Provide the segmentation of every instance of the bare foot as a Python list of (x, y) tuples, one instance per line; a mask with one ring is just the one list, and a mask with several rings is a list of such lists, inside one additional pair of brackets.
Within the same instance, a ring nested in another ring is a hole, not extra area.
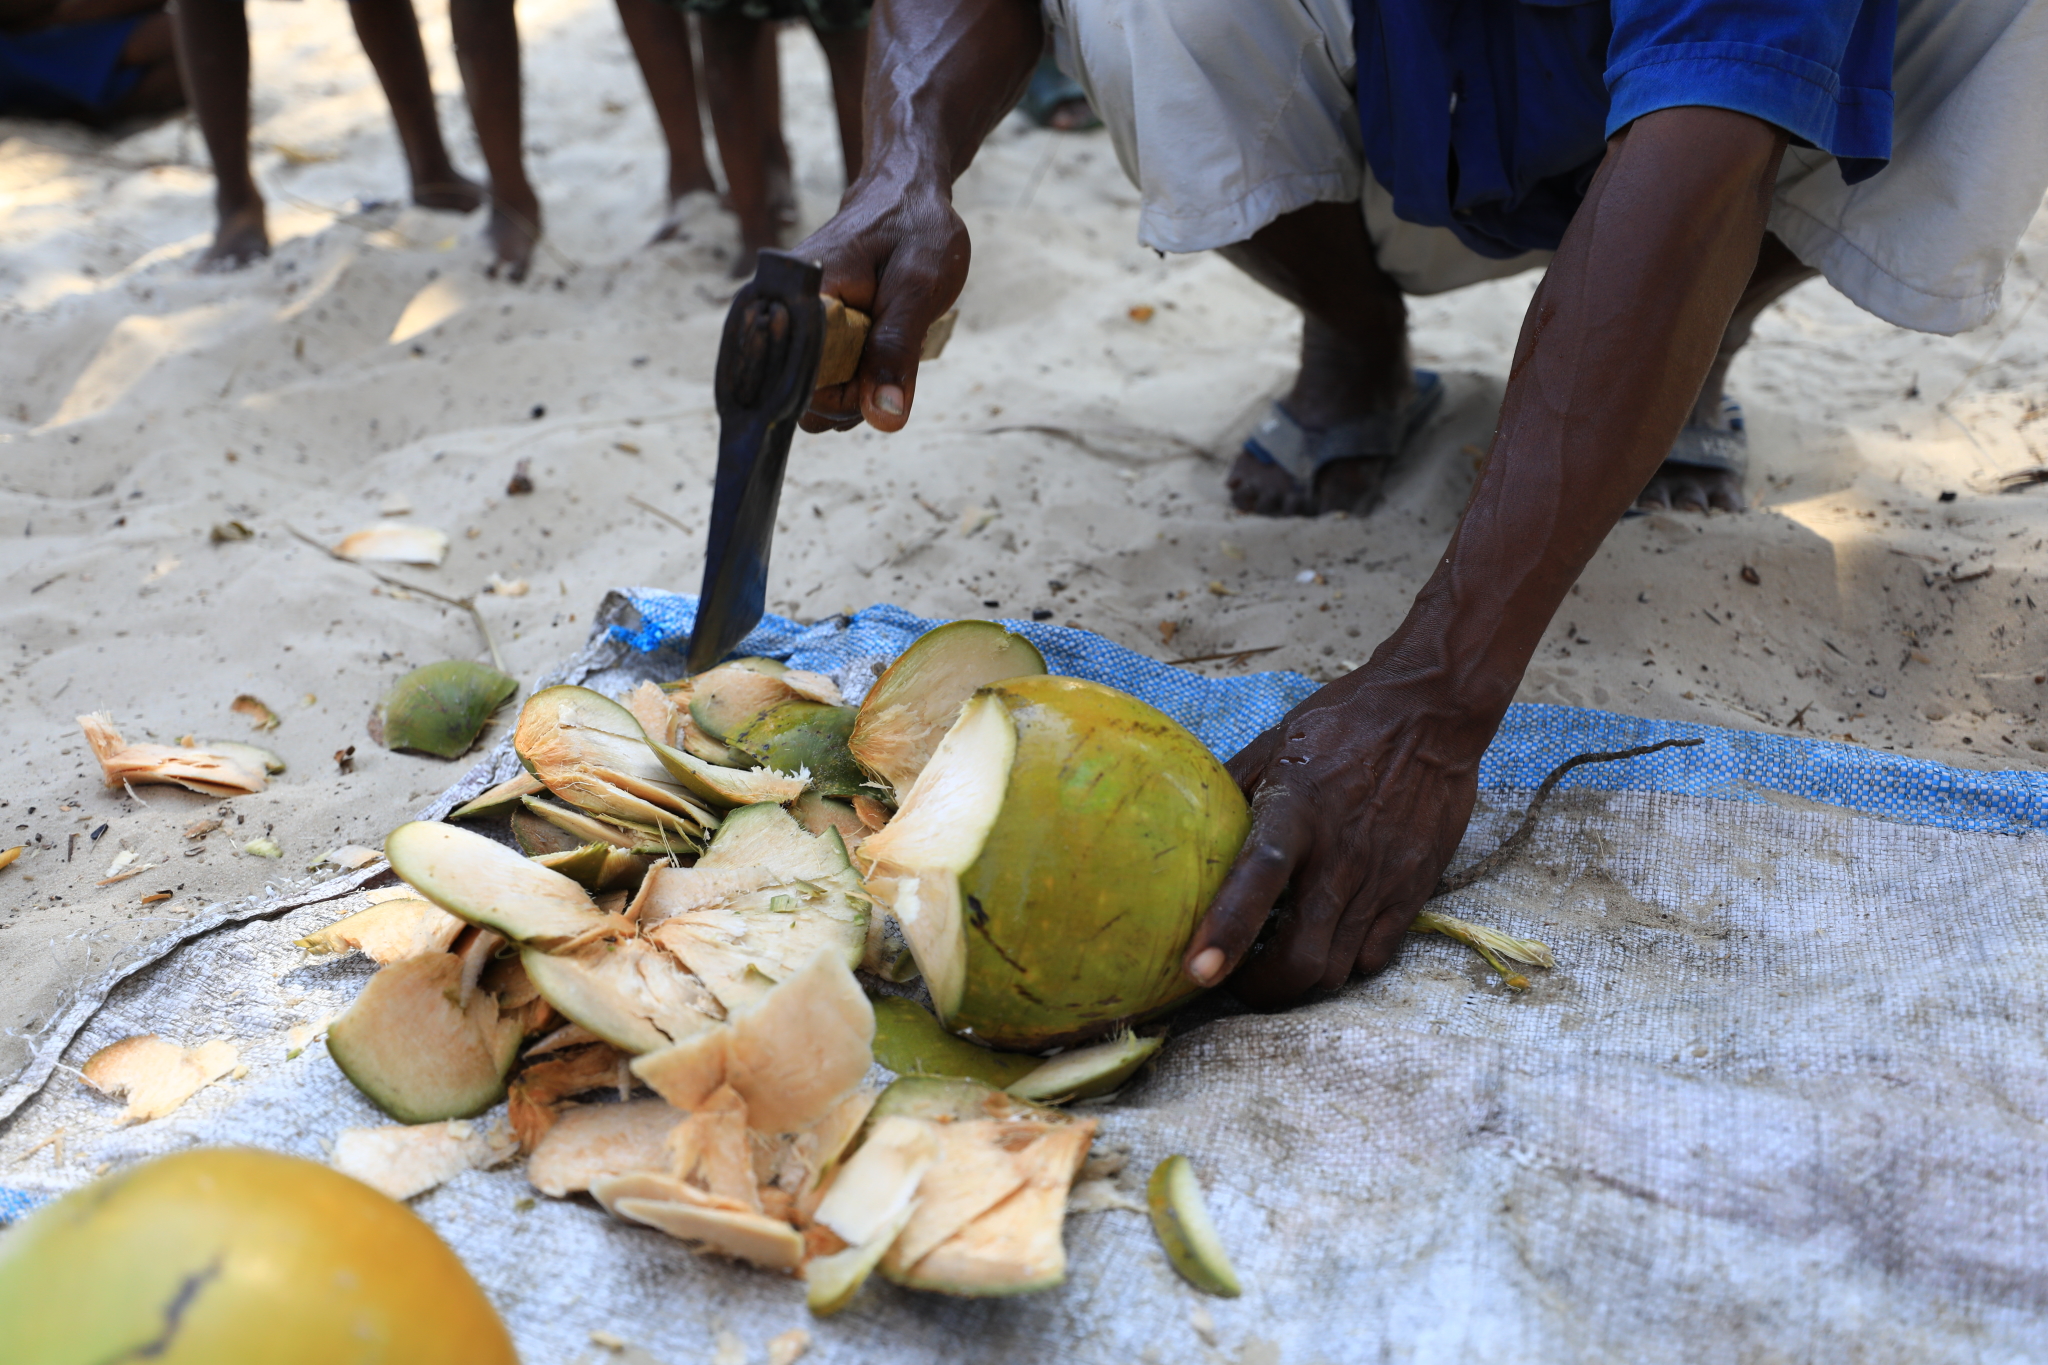
[[(1635, 504), (1645, 510), (1716, 511), (1739, 512), (1747, 509), (1740, 473), (1707, 465), (1683, 463), (1667, 460), (1654, 474)], [(1740, 407), (1720, 392), (1717, 385), (1704, 391), (1688, 419), (1688, 428), (1696, 442), (1699, 428), (1721, 432), (1743, 433), (1744, 427)]]
[(264, 206), (261, 199), (237, 208), (220, 212), (214, 241), (197, 264), (196, 271), (204, 274), (227, 273), (239, 270), (268, 255), (270, 250)]
[[(1323, 431), (1366, 414), (1400, 408), (1414, 396), (1403, 349), (1395, 352), (1397, 368), (1389, 370), (1384, 356), (1375, 355), (1309, 318), (1305, 320), (1301, 366), (1294, 385), (1281, 403), (1308, 432)], [(1317, 471), (1313, 488), (1303, 489), (1287, 472), (1244, 452), (1238, 455), (1225, 482), (1235, 509), (1266, 516), (1311, 516), (1336, 510), (1362, 516), (1379, 505), (1390, 461), (1385, 458), (1332, 459)]]
[(779, 232), (792, 229), (797, 225), (799, 212), (792, 171), (785, 151), (779, 161), (771, 157), (765, 167), (767, 209), (771, 221)]
[(1740, 476), (1730, 471), (1667, 462), (1658, 470), (1637, 500), (1637, 507), (1650, 510), (1709, 511), (1741, 512), (1747, 507)]
[(650, 241), (649, 245), (676, 240), (691, 241), (694, 223), (704, 216), (720, 209), (722, 201), (715, 191), (705, 188), (696, 188), (680, 192), (671, 191), (666, 214)]
[(448, 166), (428, 175), (415, 176), (412, 186), (412, 200), (415, 205), (432, 210), (468, 214), (486, 202), (487, 194), (483, 187)]
[(1287, 472), (1259, 460), (1247, 452), (1240, 452), (1225, 481), (1233, 506), (1239, 511), (1270, 516), (1310, 516), (1337, 510), (1361, 516), (1379, 506), (1390, 460), (1380, 458), (1335, 459), (1318, 470), (1314, 490), (1303, 490)]
[(533, 255), (541, 236), (541, 211), (536, 196), (528, 189), (522, 193), (508, 194), (493, 191), (491, 198), (491, 209), (486, 233), (496, 257), (486, 273), (491, 278), (504, 277), (514, 283), (523, 282), (528, 276)]

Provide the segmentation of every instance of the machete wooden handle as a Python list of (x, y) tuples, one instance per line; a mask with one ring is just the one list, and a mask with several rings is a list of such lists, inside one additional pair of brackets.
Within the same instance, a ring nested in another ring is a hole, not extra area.
[[(854, 377), (871, 323), (869, 315), (847, 306), (833, 296), (821, 296), (824, 307), (824, 336), (815, 388), (824, 388), (846, 383)], [(938, 359), (950, 338), (958, 314), (957, 309), (949, 311), (934, 321), (926, 335), (920, 359), (926, 361)]]

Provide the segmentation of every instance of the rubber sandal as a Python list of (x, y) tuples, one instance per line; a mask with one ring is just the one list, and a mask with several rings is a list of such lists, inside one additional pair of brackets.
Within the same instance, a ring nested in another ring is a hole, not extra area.
[[(1018, 107), (1039, 127), (1048, 127), (1055, 112), (1063, 106), (1078, 101), (1087, 104), (1086, 93), (1078, 82), (1061, 71), (1049, 54), (1041, 58), (1032, 75)], [(1100, 127), (1101, 121), (1090, 106), (1087, 120), (1061, 131), (1081, 132)]]
[(1397, 457), (1443, 401), (1443, 386), (1438, 373), (1418, 369), (1413, 372), (1414, 394), (1402, 408), (1390, 413), (1369, 414), (1320, 431), (1306, 431), (1278, 399), (1244, 443), (1244, 451), (1259, 462), (1279, 469), (1292, 478), (1302, 496), (1312, 496), (1318, 471), (1331, 461), (1356, 458), (1387, 459)]

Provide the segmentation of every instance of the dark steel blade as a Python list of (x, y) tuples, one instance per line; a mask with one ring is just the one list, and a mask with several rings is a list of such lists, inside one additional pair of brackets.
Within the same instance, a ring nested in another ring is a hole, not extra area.
[(715, 397), (720, 420), (719, 457), (713, 507), (708, 529), (706, 566), (687, 659), (692, 676), (716, 665), (759, 623), (764, 611), (769, 560), (782, 481), (796, 421), (811, 394), (818, 369), (824, 329), (820, 264), (764, 249), (754, 279), (735, 297), (726, 321), (715, 373)]

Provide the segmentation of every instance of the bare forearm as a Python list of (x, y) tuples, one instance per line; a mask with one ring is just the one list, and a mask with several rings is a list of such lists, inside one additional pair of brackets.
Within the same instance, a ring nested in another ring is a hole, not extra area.
[(1756, 260), (1783, 135), (1752, 118), (1719, 110), (1688, 108), (1648, 116), (1615, 141), (1525, 318), (1490, 459), (1442, 562), (1375, 664), (1393, 674), (1407, 674), (1491, 732), (1556, 609), (1605, 536), (1657, 469), (1714, 359), (1717, 343)]
[(935, 177), (945, 190), (964, 172), (984, 139), (1017, 101), (1043, 46), (1043, 29), (1039, 6), (1030, 0), (881, 0), (873, 10), (865, 120), (867, 178)]

